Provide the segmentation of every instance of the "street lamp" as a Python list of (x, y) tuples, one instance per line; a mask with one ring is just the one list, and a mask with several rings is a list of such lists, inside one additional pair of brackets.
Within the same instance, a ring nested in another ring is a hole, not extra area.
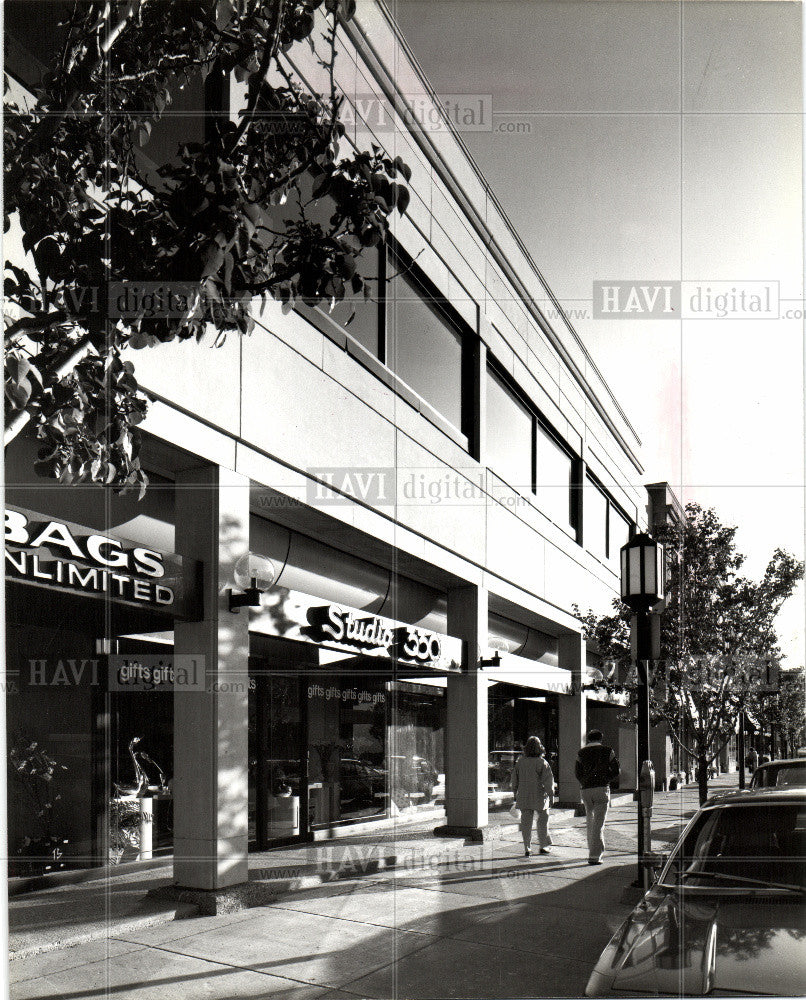
[(637, 733), (639, 801), (638, 814), (638, 884), (646, 887), (648, 874), (644, 862), (647, 855), (651, 853), (651, 833), (649, 823), (654, 779), (650, 757), (649, 697), (649, 661), (658, 657), (658, 652), (653, 649), (651, 609), (665, 598), (665, 554), (663, 545), (658, 543), (647, 533), (637, 533), (621, 549), (621, 599), (634, 613), (631, 623), (632, 646), (639, 679), (637, 694)]
[(654, 541), (648, 533), (637, 533), (621, 549), (621, 600), (637, 613), (646, 612), (665, 598), (665, 559), (664, 546)]

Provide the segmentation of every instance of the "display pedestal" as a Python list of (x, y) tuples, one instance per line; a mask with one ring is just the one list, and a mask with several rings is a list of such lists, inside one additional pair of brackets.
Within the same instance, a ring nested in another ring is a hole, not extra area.
[(268, 836), (271, 839), (298, 835), (300, 831), (300, 801), (299, 796), (273, 796), (269, 795), (267, 812)]

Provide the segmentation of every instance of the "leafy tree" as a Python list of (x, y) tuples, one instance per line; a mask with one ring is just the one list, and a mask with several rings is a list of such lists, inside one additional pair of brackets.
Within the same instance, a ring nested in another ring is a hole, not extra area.
[(791, 670), (782, 670), (779, 676), (779, 691), (768, 700), (762, 713), (765, 722), (777, 728), (781, 739), (787, 748), (784, 753), (793, 754), (797, 748), (806, 745), (806, 672), (803, 667)]
[[(26, 259), (7, 264), (4, 295), (16, 307), (4, 328), (6, 421), (13, 427), (32, 419), (40, 445), (36, 471), (64, 483), (91, 481), (122, 488), (147, 485), (139, 460), (141, 424), (149, 406), (124, 350), (213, 335), (217, 344), (229, 333), (250, 334), (255, 300), (278, 299), (286, 312), (299, 301), (310, 305), (372, 295), (372, 287), (361, 267), (361, 252), (386, 240), (389, 216), (408, 207), (410, 170), (400, 158), (390, 159), (380, 148), (341, 155), (345, 129), (339, 115), (343, 100), (334, 80), (338, 29), (355, 14), (355, 0), (80, 0), (69, 5), (52, 64), (35, 92), (32, 108), (7, 104), (5, 119), (5, 227), (18, 226)], [(154, 164), (156, 136), (179, 90), (194, 85), (204, 88), (208, 111), (200, 141), (181, 142), (168, 159)], [(178, 291), (176, 309), (155, 318), (142, 301), (116, 313), (117, 294), (131, 282), (158, 282)], [(304, 42), (329, 81), (324, 94), (312, 92), (295, 71), (289, 56)], [(233, 76), (245, 93), (238, 113), (217, 113)]]
[[(661, 656), (651, 683), (650, 708), (653, 723), (665, 720), (676, 743), (696, 760), (701, 802), (707, 797), (708, 769), (734, 733), (739, 712), (757, 703), (760, 678), (769, 661), (778, 661), (781, 655), (773, 623), (780, 609), (803, 575), (803, 564), (779, 548), (775, 551), (760, 582), (754, 582), (739, 574), (745, 559), (735, 548), (736, 528), (722, 526), (714, 510), (705, 510), (692, 501), (686, 505), (684, 522), (679, 528), (667, 527), (656, 536), (666, 547), (668, 571), (666, 607), (661, 615)], [(584, 638), (598, 649), (602, 656), (623, 666), (630, 663), (630, 609), (614, 599), (612, 615), (575, 612), (583, 624)], [(616, 689), (620, 685), (605, 679), (597, 685)]]

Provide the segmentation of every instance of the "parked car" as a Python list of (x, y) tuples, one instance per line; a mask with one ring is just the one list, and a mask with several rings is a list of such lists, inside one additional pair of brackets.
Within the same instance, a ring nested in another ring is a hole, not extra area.
[(661, 859), (659, 878), (616, 932), (598, 960), (587, 985), (586, 996), (658, 995), (663, 996), (806, 996), (806, 963), (803, 959), (806, 930), (806, 872), (806, 791), (793, 788), (736, 792), (709, 799), (689, 822), (668, 859)]
[(373, 775), (369, 767), (360, 760), (349, 758), (341, 758), (339, 766), (339, 775), (341, 798), (344, 801), (372, 802), (375, 794)]
[(488, 761), (488, 783), (501, 790), (509, 790), (512, 770), (518, 758), (522, 752), (518, 750), (494, 750), (489, 752)]
[(754, 772), (750, 784), (750, 788), (761, 788), (791, 786), (806, 786), (806, 758), (801, 757), (791, 759), (775, 760), (758, 766)]
[(392, 755), (389, 760), (392, 773), (392, 794), (416, 797), (426, 802), (430, 802), (434, 796), (434, 789), (438, 782), (438, 775), (434, 767), (425, 758), (417, 756)]

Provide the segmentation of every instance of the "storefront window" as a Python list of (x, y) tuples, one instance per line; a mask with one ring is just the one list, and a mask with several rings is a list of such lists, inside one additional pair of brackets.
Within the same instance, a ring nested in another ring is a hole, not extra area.
[(385, 681), (367, 676), (320, 675), (315, 682), (308, 685), (308, 723), (310, 822), (313, 827), (329, 826), (347, 821), (385, 814), (387, 806), (387, 780), (384, 766), (386, 750), (388, 700)]
[(573, 462), (571, 457), (555, 440), (545, 428), (538, 423), (536, 437), (536, 494), (538, 507), (560, 527), (567, 531), (571, 531), (571, 493)]
[[(173, 739), (174, 699), (173, 688), (112, 691), (109, 695), (110, 792), (109, 797), (109, 863), (119, 864), (170, 849), (173, 843)], [(172, 649), (129, 640), (121, 640), (118, 646), (121, 655), (134, 662), (155, 656), (170, 663)]]
[(296, 677), (261, 675), (254, 677), (250, 686), (248, 747), (249, 765), (249, 838), (261, 847), (273, 840), (299, 835), (302, 829), (303, 761), (302, 750), (303, 720), (300, 683)]
[(533, 415), (517, 398), (498, 376), (488, 370), (487, 383), (486, 428), (487, 463), (492, 470), (513, 488), (524, 494), (530, 494), (532, 486)]
[[(293, 658), (318, 649), (298, 643), (289, 643), (250, 665), (249, 724), (249, 840), (261, 848), (281, 839), (306, 835), (310, 831), (432, 808), (444, 802), (445, 740), (445, 691), (426, 684), (391, 680), (378, 674), (372, 658), (353, 659), (359, 670), (346, 674), (292, 669)], [(283, 651), (286, 655), (286, 671), (280, 671)]]
[(444, 796), (445, 748), (445, 700), (443, 692), (416, 683), (398, 682), (394, 687), (393, 713), (390, 730), (388, 767), (392, 800), (398, 810), (407, 810), (430, 806)]
[(507, 683), (499, 683), (490, 689), (488, 697), (488, 723), (489, 745), (488, 774), (488, 798), (490, 809), (511, 803), (511, 776), (512, 770), (529, 736), (536, 736), (543, 744), (546, 756), (556, 775), (558, 742), (557, 695), (540, 693), (531, 688)]
[(95, 797), (104, 793), (96, 771), (97, 739), (93, 737), (94, 720), (102, 710), (101, 682), (103, 678), (91, 635), (21, 623), (22, 612), (15, 623), (17, 594), (9, 594), (9, 624), (6, 636), (7, 669), (10, 680), (6, 705), (8, 734), (8, 835), (9, 872), (10, 876), (35, 876), (70, 867), (89, 867), (100, 851)]
[(398, 273), (388, 286), (387, 329), (385, 363), (406, 383), (458, 430), (462, 430), (462, 338), (437, 307), (428, 302), (425, 296), (408, 277)]

